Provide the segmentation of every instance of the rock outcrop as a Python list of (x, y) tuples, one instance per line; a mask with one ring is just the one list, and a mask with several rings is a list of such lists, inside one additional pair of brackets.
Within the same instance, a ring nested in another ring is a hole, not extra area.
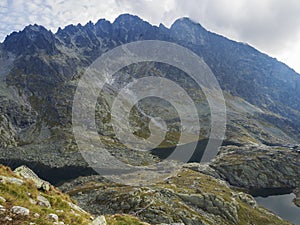
[(16, 174), (26, 179), (29, 179), (33, 181), (37, 188), (45, 191), (49, 191), (51, 186), (50, 183), (39, 178), (31, 169), (26, 166), (21, 166), (17, 168), (14, 171)]
[(300, 179), (299, 181), (300, 173), (300, 160), (299, 162), (300, 153), (296, 150), (286, 147), (278, 146), (252, 145), (248, 146), (229, 146), (221, 148), (219, 156), (211, 163), (210, 168), (213, 168), (216, 174), (226, 180), (232, 185), (249, 190), (251, 194), (258, 195), (260, 191), (267, 190), (271, 193), (276, 194), (276, 190), (279, 192), (290, 192), (300, 186)]
[[(197, 163), (186, 164), (185, 167), (195, 171), (201, 172), (226, 181), (232, 185), (243, 189), (254, 196), (265, 196), (277, 194), (284, 194), (294, 192), (296, 196), (294, 203), (299, 206), (300, 169), (300, 153), (297, 148), (285, 146), (248, 145), (242, 146), (237, 146), (229, 145), (221, 148), (218, 156), (209, 164), (202, 165)], [(246, 198), (245, 201), (252, 201)]]

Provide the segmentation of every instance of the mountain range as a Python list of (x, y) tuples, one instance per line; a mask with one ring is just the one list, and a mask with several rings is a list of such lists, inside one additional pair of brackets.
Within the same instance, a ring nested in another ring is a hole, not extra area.
[[(123, 13), (112, 23), (102, 18), (96, 23), (89, 22), (85, 25), (69, 25), (55, 33), (39, 25), (29, 25), (22, 30), (8, 35), (0, 47), (0, 163), (14, 167), (25, 164), (32, 168), (43, 178), (55, 184), (84, 175), (95, 174), (79, 153), (72, 131), (72, 104), (78, 82), (88, 67), (99, 57), (110, 50), (123, 44), (144, 40), (157, 40), (171, 42), (189, 49), (204, 60), (218, 80), (225, 98), (227, 118), (225, 139), (217, 157), (204, 169), (197, 166), (193, 169), (217, 178), (225, 180), (231, 184), (252, 193), (262, 190), (273, 190), (298, 193), (300, 172), (299, 152), (298, 145), (300, 138), (300, 75), (286, 65), (246, 44), (234, 41), (206, 30), (203, 26), (187, 18), (177, 19), (169, 29), (162, 24), (154, 26), (136, 16)], [(166, 152), (170, 151), (177, 145), (180, 134), (180, 122), (177, 114), (172, 106), (161, 100), (149, 98), (133, 108), (130, 121), (135, 135), (145, 138), (149, 135), (149, 117), (161, 116), (167, 123), (168, 131), (165, 139), (153, 152), (143, 152), (131, 150), (119, 142), (110, 123), (110, 112), (113, 101), (121, 88), (134, 79), (149, 76), (165, 77), (180, 84), (196, 104), (201, 127), (197, 150), (190, 162), (200, 162), (199, 154), (207, 142), (210, 132), (210, 111), (208, 103), (203, 92), (187, 74), (176, 68), (156, 62), (145, 62), (128, 66), (113, 75), (115, 82), (100, 93), (96, 109), (96, 122), (99, 136), (113, 155), (127, 163), (134, 165), (147, 165), (161, 160)], [(141, 217), (151, 223), (151, 217), (145, 214)], [(161, 222), (168, 221), (165, 216)], [(234, 219), (230, 222), (238, 224)], [(171, 222), (177, 220), (172, 217)]]

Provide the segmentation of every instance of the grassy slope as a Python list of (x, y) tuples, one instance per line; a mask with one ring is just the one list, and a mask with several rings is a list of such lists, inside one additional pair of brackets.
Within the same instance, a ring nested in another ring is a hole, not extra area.
[[(60, 191), (52, 186), (50, 192), (42, 192), (37, 189), (32, 181), (25, 179), (24, 184), (20, 186), (16, 184), (0, 183), (0, 196), (6, 199), (6, 202), (0, 204), (7, 209), (4, 213), (0, 213), (0, 225), (12, 224), (17, 225), (29, 224), (31, 222), (40, 225), (53, 225), (53, 222), (48, 221), (48, 215), (51, 213), (57, 214), (59, 218), (59, 221), (63, 221), (65, 224), (76, 225), (83, 225), (91, 223), (90, 214), (73, 210), (66, 202), (73, 202), (68, 195), (64, 194)], [(111, 215), (106, 217), (108, 225), (123, 225), (127, 224), (140, 225), (145, 225), (138, 219), (128, 215)], [(20, 206), (30, 209), (30, 217), (13, 215), (9, 209), (14, 206)], [(41, 195), (48, 199), (52, 207), (48, 208), (30, 203), (30, 198), (36, 199), (38, 195)], [(15, 174), (10, 168), (0, 165), (0, 175), (7, 177), (14, 177), (19, 179), (23, 179)], [(5, 221), (5, 216), (11, 217), (14, 222)], [(41, 216), (35, 219), (34, 215), (36, 212)]]

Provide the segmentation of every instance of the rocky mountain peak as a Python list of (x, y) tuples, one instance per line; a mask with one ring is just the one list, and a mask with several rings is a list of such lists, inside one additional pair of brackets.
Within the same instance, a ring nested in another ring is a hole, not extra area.
[(171, 33), (179, 39), (199, 44), (204, 45), (204, 41), (209, 32), (203, 27), (198, 23), (195, 22), (189, 18), (185, 17), (182, 17), (184, 18), (177, 19), (172, 25), (170, 29)]
[(31, 24), (29, 25), (24, 28), (24, 32), (29, 32), (27, 33), (34, 32), (48, 32), (48, 30), (44, 27), (40, 25), (36, 24)]
[(113, 24), (117, 25), (115, 24), (122, 25), (127, 25), (125, 26), (136, 24), (146, 24), (151, 25), (148, 22), (144, 21), (139, 17), (135, 15), (127, 14), (121, 14), (121, 15), (117, 17), (113, 23)]
[(101, 20), (98, 20), (96, 24), (94, 26), (96, 31), (96, 35), (99, 36), (105, 37), (105, 36), (109, 37), (112, 33), (112, 23), (111, 25), (110, 21), (103, 19), (99, 19)]
[(70, 34), (75, 34), (78, 30), (78, 26), (72, 25), (68, 25), (63, 29), (59, 29), (57, 33), (59, 35), (64, 32), (66, 32)]
[(193, 28), (198, 30), (207, 31), (200, 23), (194, 21), (187, 17), (183, 17), (176, 20), (175, 21), (171, 26), (170, 30), (182, 29), (186, 30), (187, 29)]
[(55, 44), (57, 40), (55, 38), (54, 34), (49, 30), (40, 25), (34, 24), (35, 25), (30, 25), (26, 27), (21, 31), (17, 32), (13, 32), (13, 33), (7, 36), (4, 42), (4, 49), (17, 55), (26, 54), (31, 54), (39, 52), (41, 50), (47, 54), (52, 55), (56, 52)]

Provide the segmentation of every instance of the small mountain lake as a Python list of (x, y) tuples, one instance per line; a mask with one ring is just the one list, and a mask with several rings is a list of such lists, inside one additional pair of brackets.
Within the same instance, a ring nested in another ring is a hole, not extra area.
[(297, 207), (293, 202), (293, 198), (294, 200), (295, 196), (292, 192), (291, 194), (278, 195), (274, 195), (266, 197), (255, 197), (255, 199), (259, 205), (263, 206), (268, 209), (282, 218), (295, 224), (296, 225), (300, 225), (300, 207)]

